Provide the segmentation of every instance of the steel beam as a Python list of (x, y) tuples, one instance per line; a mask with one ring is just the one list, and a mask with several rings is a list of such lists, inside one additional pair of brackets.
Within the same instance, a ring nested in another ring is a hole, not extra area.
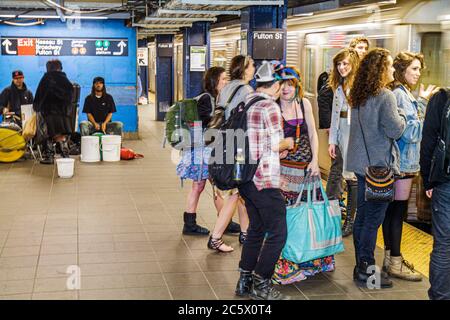
[(192, 25), (192, 23), (180, 24), (151, 24), (137, 23), (133, 23), (132, 26), (133, 27), (152, 28), (156, 28), (154, 29), (161, 28), (172, 28), (191, 27)]
[(178, 22), (184, 22), (182, 21), (190, 22), (205, 21), (212, 22), (216, 22), (218, 18), (200, 17), (196, 18), (190, 17), (155, 17), (151, 16), (149, 17), (145, 17), (144, 21), (155, 22), (173, 22), (171, 21)]
[(161, 8), (157, 10), (157, 15), (164, 14), (188, 14), (209, 15), (236, 15), (240, 16), (241, 12), (242, 11), (236, 10), (237, 11), (224, 10), (194, 10), (184, 9), (186, 10), (178, 9), (163, 9)]
[(220, 6), (224, 6), (228, 5), (233, 6), (258, 6), (273, 5), (277, 5), (281, 6), (285, 4), (283, 0), (241, 0), (233, 1), (235, 0), (180, 0), (181, 4), (199, 5)]

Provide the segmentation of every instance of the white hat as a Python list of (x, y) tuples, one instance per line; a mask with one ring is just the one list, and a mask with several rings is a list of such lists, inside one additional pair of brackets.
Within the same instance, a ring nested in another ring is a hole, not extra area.
[(257, 82), (270, 82), (275, 80), (274, 73), (274, 69), (272, 64), (268, 61), (263, 61), (261, 66), (260, 66), (255, 74), (255, 78)]

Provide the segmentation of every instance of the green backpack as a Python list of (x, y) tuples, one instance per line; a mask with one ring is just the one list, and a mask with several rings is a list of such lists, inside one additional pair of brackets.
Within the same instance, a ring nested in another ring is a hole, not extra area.
[(168, 109), (165, 118), (165, 137), (164, 142), (168, 141), (171, 146), (177, 149), (180, 149), (190, 144), (190, 131), (195, 121), (201, 121), (198, 113), (197, 102), (203, 95), (209, 93), (205, 93), (191, 99), (186, 99), (178, 101)]

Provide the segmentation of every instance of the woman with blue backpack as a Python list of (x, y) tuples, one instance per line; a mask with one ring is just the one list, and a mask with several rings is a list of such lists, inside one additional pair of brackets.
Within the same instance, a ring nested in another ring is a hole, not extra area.
[[(196, 213), (200, 196), (205, 187), (208, 176), (208, 165), (207, 160), (209, 156), (209, 152), (203, 141), (194, 141), (193, 146), (187, 150), (184, 150), (182, 158), (180, 162), (177, 166), (177, 174), (182, 180), (187, 179), (192, 180), (192, 187), (187, 199), (186, 211), (184, 213), (184, 221), (183, 234), (188, 235), (196, 235), (205, 236), (209, 235), (209, 230), (197, 224), (196, 219)], [(192, 132), (197, 130), (203, 133), (209, 122), (214, 111), (215, 102), (219, 93), (227, 83), (225, 69), (221, 67), (211, 67), (205, 74), (203, 84), (204, 88), (204, 92), (196, 98), (198, 112), (201, 122), (199, 128), (194, 127)], [(218, 212), (221, 210), (221, 199), (215, 197), (215, 205)], [(203, 140), (203, 134), (200, 134), (201, 140)]]

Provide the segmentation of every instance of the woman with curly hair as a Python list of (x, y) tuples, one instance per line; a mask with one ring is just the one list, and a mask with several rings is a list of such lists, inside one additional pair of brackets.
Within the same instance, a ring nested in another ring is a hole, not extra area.
[(329, 154), (332, 159), (336, 159), (336, 145), (341, 152), (343, 161), (343, 168), (342, 173), (347, 185), (347, 212), (342, 230), (343, 237), (349, 236), (352, 232), (354, 216), (356, 211), (357, 183), (354, 173), (346, 170), (348, 142), (350, 133), (351, 110), (348, 103), (348, 97), (359, 63), (359, 56), (355, 49), (343, 49), (334, 56), (333, 61), (333, 68), (329, 82), (330, 87), (333, 89), (334, 93), (329, 139), (329, 146), (328, 150)]
[(388, 49), (374, 48), (362, 60), (359, 67), (352, 87), (350, 91), (351, 119), (349, 145), (347, 155), (347, 170), (355, 173), (358, 181), (358, 213), (355, 218), (353, 234), (356, 260), (353, 277), (356, 282), (361, 285), (366, 285), (370, 276), (370, 282), (377, 284), (381, 288), (392, 288), (392, 282), (385, 272), (376, 272), (374, 255), (378, 229), (382, 223), (389, 203), (383, 202), (365, 201), (365, 170), (369, 166), (391, 167), (395, 174), (399, 174), (399, 152), (398, 147), (394, 140), (399, 139), (403, 133), (406, 123), (402, 110), (398, 110), (395, 96), (387, 87), (394, 79), (393, 60)]
[(404, 216), (407, 215), (408, 201), (411, 192), (412, 180), (418, 173), (420, 169), (419, 161), (420, 155), (420, 142), (422, 138), (422, 130), (426, 107), (429, 98), (436, 86), (428, 86), (427, 91), (422, 84), (419, 89), (419, 96), (417, 101), (410, 91), (417, 85), (421, 74), (421, 71), (424, 67), (424, 59), (423, 55), (404, 51), (399, 53), (394, 60), (394, 66), (395, 70), (394, 75), (395, 80), (392, 85), (393, 92), (396, 98), (398, 107), (405, 111), (407, 122), (405, 130), (401, 138), (397, 141), (400, 152), (400, 164), (401, 178), (396, 181), (395, 186), (395, 200), (389, 204), (383, 224), (383, 235), (385, 247), (385, 258), (383, 264), (383, 268), (387, 271), (390, 276), (410, 281), (422, 281), (422, 276), (414, 270), (414, 266), (403, 259), (400, 249), (401, 245), (402, 229)]

